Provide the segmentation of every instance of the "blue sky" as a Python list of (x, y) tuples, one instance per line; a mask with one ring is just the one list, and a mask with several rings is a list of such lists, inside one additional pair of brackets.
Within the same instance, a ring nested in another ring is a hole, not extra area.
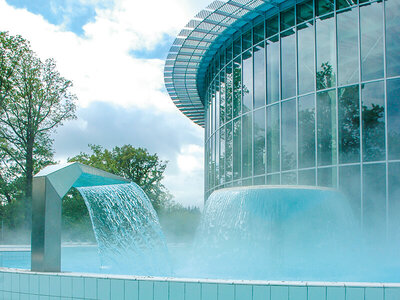
[(54, 133), (55, 158), (61, 162), (83, 151), (88, 151), (88, 144), (98, 144), (106, 148), (128, 144), (138, 147), (143, 147), (169, 161), (165, 176), (164, 183), (174, 196), (176, 201), (184, 204), (202, 206), (203, 202), (203, 129), (193, 123), (182, 114), (173, 104), (165, 90), (163, 79), (164, 60), (171, 44), (183, 26), (200, 10), (209, 4), (210, 0), (156, 0), (150, 1), (114, 0), (0, 0), (0, 31), (8, 31), (13, 35), (19, 34), (31, 42), (32, 49), (43, 59), (55, 58), (59, 72), (74, 83), (73, 91), (77, 96), (77, 120), (66, 123)]

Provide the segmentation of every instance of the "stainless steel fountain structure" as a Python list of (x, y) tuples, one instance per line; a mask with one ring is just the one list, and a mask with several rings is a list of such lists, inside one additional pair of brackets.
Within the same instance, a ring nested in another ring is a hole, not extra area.
[(94, 186), (99, 185), (120, 184), (130, 182), (130, 181), (119, 176), (75, 162), (72, 163), (49, 166), (45, 168), (33, 177), (32, 200), (32, 225), (31, 248), (31, 270), (43, 272), (61, 272), (61, 226), (62, 198), (68, 191), (72, 187)]

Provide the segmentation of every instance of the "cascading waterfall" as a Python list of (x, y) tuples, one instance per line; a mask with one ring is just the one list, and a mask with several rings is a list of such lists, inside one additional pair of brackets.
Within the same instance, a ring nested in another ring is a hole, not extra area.
[(161, 229), (157, 215), (150, 202), (147, 196), (139, 186), (134, 183), (122, 184), (102, 186), (80, 187), (78, 189), (84, 199), (89, 212), (98, 246), (102, 267), (108, 270), (107, 272), (141, 275), (170, 275), (169, 257), (165, 239)]
[(357, 225), (347, 199), (337, 191), (326, 189), (276, 186), (263, 187), (229, 188), (216, 191), (208, 198), (194, 245), (195, 252), (191, 268), (197, 268), (200, 275), (210, 274), (214, 277), (250, 279), (299, 280), (332, 280), (346, 276), (346, 265), (350, 261), (353, 266), (358, 264), (352, 254), (352, 248), (361, 246), (354, 239), (357, 235)]

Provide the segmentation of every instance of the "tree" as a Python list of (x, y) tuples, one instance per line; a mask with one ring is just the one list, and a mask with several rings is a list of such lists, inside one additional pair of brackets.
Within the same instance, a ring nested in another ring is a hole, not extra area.
[(157, 154), (150, 154), (145, 148), (135, 148), (130, 145), (125, 145), (121, 147), (115, 147), (111, 150), (104, 149), (98, 145), (89, 145), (93, 154), (82, 153), (68, 160), (72, 162), (78, 162), (107, 171), (131, 180), (140, 186), (149, 197), (155, 210), (158, 212), (170, 201), (172, 197), (161, 182), (164, 176), (164, 172), (168, 162), (160, 160)]
[(57, 70), (54, 60), (48, 59), (43, 63), (30, 48), (29, 42), (19, 36), (11, 36), (6, 32), (0, 32), (0, 153), (2, 168), (1, 176), (4, 182), (11, 182), (3, 170), (13, 170), (14, 177), (19, 172), (24, 179), (24, 195), (26, 212), (25, 217), (27, 223), (30, 219), (30, 207), (31, 203), (33, 174), (53, 161), (52, 140), (50, 136), (51, 132), (65, 121), (75, 118), (75, 103), (76, 97), (70, 90), (72, 86), (71, 81), (63, 78)]

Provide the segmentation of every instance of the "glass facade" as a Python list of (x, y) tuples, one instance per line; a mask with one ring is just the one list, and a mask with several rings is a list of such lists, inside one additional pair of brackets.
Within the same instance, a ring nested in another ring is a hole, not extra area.
[(252, 25), (234, 34), (216, 54), (206, 73), (205, 110), (206, 129), (205, 150), (205, 198), (217, 189), (234, 186), (292, 184), (338, 188), (348, 194), (354, 211), (365, 228), (385, 228), (399, 225), (399, 220), (390, 220), (392, 210), (399, 210), (400, 118), (400, 5), (398, 0), (375, 1), (357, 0), (308, 0), (255, 20)]

